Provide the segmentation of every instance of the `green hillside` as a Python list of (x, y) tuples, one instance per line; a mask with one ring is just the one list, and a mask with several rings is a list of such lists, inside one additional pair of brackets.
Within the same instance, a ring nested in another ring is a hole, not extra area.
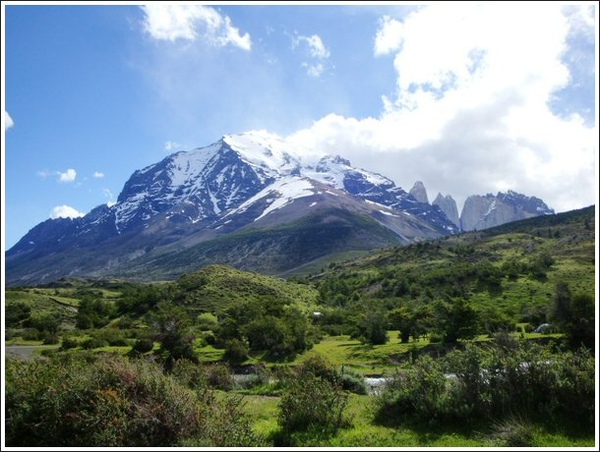
[[(495, 228), (402, 247), (386, 248), (352, 260), (333, 262), (307, 276), (286, 280), (221, 265), (209, 265), (174, 280), (148, 284), (119, 280), (63, 279), (45, 286), (5, 289), (7, 434), (10, 445), (71, 445), (258, 446), (509, 447), (588, 447), (594, 445), (595, 341), (595, 207), (582, 210), (522, 221)], [(13, 357), (18, 344), (39, 345), (32, 356), (45, 355), (45, 361)], [(370, 393), (368, 376), (386, 377), (379, 394)], [(544, 330), (534, 331), (537, 326), (548, 323)]]
[(589, 208), (548, 217), (542, 217), (516, 222), (480, 232), (473, 232), (407, 246), (386, 249), (355, 260), (334, 264), (307, 279), (319, 289), (321, 303), (333, 309), (360, 310), (361, 305), (376, 306), (388, 310), (399, 307), (431, 304), (437, 300), (456, 298), (466, 299), (478, 313), (501, 317), (514, 323), (529, 322), (533, 324), (545, 322), (558, 284), (566, 283), (572, 293), (585, 293), (592, 297), (595, 293), (595, 207)]
[(316, 290), (310, 286), (252, 272), (241, 271), (224, 265), (210, 265), (194, 273), (184, 275), (175, 282), (178, 292), (175, 298), (177, 302), (201, 312), (221, 313), (227, 308), (245, 301), (254, 300), (262, 298), (272, 298), (280, 300), (287, 304), (298, 304), (306, 310), (315, 306), (318, 294)]

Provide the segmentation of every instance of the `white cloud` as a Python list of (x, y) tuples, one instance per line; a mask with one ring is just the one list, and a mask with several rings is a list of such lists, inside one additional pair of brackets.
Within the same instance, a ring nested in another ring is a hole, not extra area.
[(299, 39), (304, 40), (307, 44), (309, 48), (310, 55), (315, 58), (320, 59), (325, 59), (329, 58), (330, 54), (329, 50), (325, 47), (321, 39), (318, 35), (313, 35), (309, 36), (300, 36)]
[(5, 131), (14, 126), (14, 123), (12, 119), (7, 111), (4, 111), (4, 129)]
[(252, 49), (251, 39), (248, 33), (241, 35), (238, 29), (233, 26), (229, 17), (221, 14), (214, 8), (195, 4), (162, 4), (155, 3), (141, 6), (144, 13), (144, 28), (154, 39), (173, 41), (180, 39), (193, 41), (198, 40), (203, 40), (214, 46), (223, 46), (232, 45), (248, 51)]
[(105, 176), (105, 174), (101, 172), (97, 171), (93, 173), (93, 177), (99, 179), (104, 178)]
[(49, 217), (53, 219), (60, 218), (76, 218), (84, 216), (85, 214), (68, 205), (61, 205), (53, 208)]
[(45, 179), (51, 175), (52, 174), (50, 171), (46, 170), (40, 170), (36, 173), (40, 178)]
[(76, 177), (77, 177), (77, 173), (74, 169), (70, 168), (63, 172), (58, 172), (58, 181), (62, 183), (67, 183), (75, 181)]
[(304, 49), (309, 60), (301, 63), (301, 66), (307, 68), (307, 74), (312, 77), (320, 77), (326, 68), (325, 63), (330, 56), (330, 52), (325, 46), (322, 40), (318, 35), (315, 34), (310, 36), (304, 36), (300, 35), (293, 38), (292, 43), (292, 48), (294, 49), (300, 47)]
[(181, 150), (184, 148), (184, 145), (175, 141), (166, 141), (164, 145), (164, 150), (168, 152), (173, 152)]
[(388, 16), (383, 16), (380, 20), (380, 27), (376, 34), (374, 51), (376, 55), (385, 55), (397, 50), (401, 47), (402, 41), (402, 22)]
[(408, 190), (416, 180), (423, 180), (431, 199), (439, 192), (452, 195), (460, 208), (466, 196), (511, 189), (542, 198), (558, 212), (595, 204), (595, 188), (596, 130), (584, 122), (580, 114), (558, 115), (550, 107), (554, 94), (569, 85), (572, 79), (569, 66), (563, 60), (574, 27), (589, 27), (589, 10), (577, 14), (553, 4), (492, 4), (444, 3), (431, 5), (412, 12), (402, 20), (386, 17), (381, 20), (375, 41), (374, 55), (393, 53), (398, 88), (394, 97), (383, 97), (383, 113), (377, 118), (355, 119), (332, 114), (317, 121), (308, 129), (300, 131), (288, 138), (304, 145), (327, 152), (338, 152), (347, 156), (358, 166), (378, 171), (394, 179), (398, 185)]

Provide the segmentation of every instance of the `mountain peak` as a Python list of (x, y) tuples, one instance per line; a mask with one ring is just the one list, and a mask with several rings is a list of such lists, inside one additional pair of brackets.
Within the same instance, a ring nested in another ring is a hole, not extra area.
[(420, 181), (416, 181), (413, 186), (409, 192), (417, 201), (428, 204), (429, 203), (427, 193), (424, 184)]
[[(178, 152), (131, 174), (113, 206), (102, 205), (84, 216), (73, 220), (49, 220), (33, 229), (7, 253), (7, 280), (12, 284), (27, 282), (38, 283), (68, 275), (145, 275), (150, 267), (161, 277), (195, 269), (209, 261), (259, 266), (265, 271), (274, 272), (307, 264), (299, 256), (313, 259), (332, 258), (327, 254), (370, 249), (399, 243), (403, 244), (459, 233), (458, 221), (437, 203), (429, 205), (423, 182), (417, 181), (409, 194), (383, 175), (352, 166), (350, 161), (336, 154), (324, 155), (301, 147), (263, 129), (236, 135), (225, 135), (215, 143), (188, 151)], [(543, 215), (545, 205), (539, 200), (510, 192), (481, 198), (489, 204), (520, 206), (531, 215)], [(500, 220), (513, 221), (510, 209)], [(290, 254), (303, 249), (312, 249), (311, 253)], [(314, 241), (315, 234), (324, 236), (322, 241)], [(314, 218), (320, 218), (318, 225), (314, 225)]]
[(432, 204), (439, 206), (441, 210), (445, 213), (449, 220), (453, 222), (456, 226), (460, 226), (460, 220), (456, 203), (452, 196), (450, 195), (443, 196), (441, 193), (438, 193)]
[(509, 222), (541, 215), (550, 215), (554, 214), (554, 210), (548, 207), (541, 199), (534, 197), (530, 197), (512, 190), (510, 190), (506, 193), (500, 192), (496, 195), (489, 193), (484, 196), (478, 195), (469, 196), (466, 200), (460, 217), (461, 229), (465, 231), (485, 229)]

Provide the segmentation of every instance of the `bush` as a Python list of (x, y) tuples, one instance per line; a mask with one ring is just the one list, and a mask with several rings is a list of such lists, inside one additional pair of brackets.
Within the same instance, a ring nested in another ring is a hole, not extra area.
[(341, 385), (342, 389), (352, 392), (352, 393), (365, 395), (368, 392), (366, 383), (363, 375), (360, 373), (344, 367), (343, 366), (339, 374), (339, 381)]
[(241, 401), (227, 398), (217, 400), (209, 390), (199, 393), (183, 386), (173, 377), (164, 375), (158, 364), (140, 360), (129, 360), (119, 355), (103, 354), (99, 356), (65, 354), (45, 360), (22, 361), (10, 358), (6, 360), (5, 423), (5, 444), (10, 447), (170, 447), (188, 442), (210, 446), (250, 446), (261, 445), (261, 439), (252, 432), (247, 416), (243, 413)]
[(242, 396), (236, 395), (226, 395), (218, 399), (212, 392), (205, 392), (202, 396), (202, 405), (205, 410), (198, 414), (205, 420), (202, 434), (191, 438), (184, 438), (179, 445), (186, 447), (242, 447), (246, 448), (266, 446), (266, 439), (255, 433), (252, 428), (251, 418), (244, 411), (245, 403)]
[(592, 431), (594, 427), (595, 371), (594, 359), (589, 351), (552, 353), (539, 345), (521, 344), (515, 341), (503, 341), (487, 349), (468, 344), (464, 351), (455, 350), (438, 362), (425, 355), (418, 359), (412, 370), (398, 376), (389, 383), (377, 400), (377, 418), (400, 422), (408, 420), (425, 421), (435, 420), (443, 421), (476, 422), (481, 419), (500, 421), (518, 413), (529, 419), (544, 421), (551, 420), (559, 424), (574, 423), (579, 427)]
[(106, 347), (110, 344), (108, 342), (105, 338), (101, 338), (93, 337), (85, 340), (81, 343), (82, 348), (89, 350)]
[(53, 333), (49, 334), (47, 333), (43, 335), (43, 344), (46, 345), (51, 345), (58, 344), (60, 340), (59, 336), (57, 333)]
[(42, 335), (40, 331), (35, 328), (26, 328), (23, 332), (21, 336), (25, 340), (37, 341), (41, 339)]
[(69, 336), (65, 336), (67, 337), (63, 337), (60, 349), (65, 350), (66, 350), (75, 348), (79, 346), (79, 342), (74, 338)]
[(83, 361), (73, 360), (69, 362), (53, 361), (41, 369), (32, 369), (39, 366), (39, 362), (11, 365), (7, 373), (7, 444), (14, 446), (88, 446), (173, 445), (179, 436), (195, 432), (195, 420), (190, 395), (170, 384), (162, 375), (143, 363), (130, 364), (114, 357), (105, 357), (89, 366)]
[(236, 363), (240, 363), (248, 359), (249, 351), (249, 346), (247, 342), (243, 340), (235, 338), (225, 340), (224, 346), (225, 350), (224, 358), (229, 361)]
[(186, 359), (179, 359), (174, 362), (171, 372), (172, 375), (178, 382), (187, 387), (194, 390), (202, 390), (208, 388), (208, 378), (201, 365), (198, 364)]
[(339, 429), (349, 424), (349, 420), (343, 414), (348, 401), (348, 394), (343, 390), (339, 375), (327, 359), (317, 354), (310, 354), (305, 360), (286, 380), (286, 385), (279, 404), (279, 413), (278, 422), (281, 429), (280, 436), (276, 441), (277, 445), (289, 445), (294, 442), (293, 436), (297, 433), (307, 433), (311, 436), (319, 438), (334, 434)]
[(501, 422), (496, 422), (493, 426), (492, 438), (498, 447), (535, 447), (534, 433), (534, 429), (531, 423), (524, 419), (517, 417), (511, 417)]
[(149, 338), (140, 338), (135, 341), (131, 351), (133, 355), (139, 355), (144, 354), (153, 350), (154, 346), (154, 342)]
[(216, 389), (227, 390), (232, 390), (236, 384), (230, 369), (226, 364), (220, 363), (213, 364), (206, 364), (201, 367), (206, 377), (209, 386)]
[(332, 434), (349, 422), (344, 418), (344, 411), (349, 397), (340, 388), (335, 386), (328, 381), (313, 375), (309, 374), (299, 378), (295, 379), (283, 394), (280, 401), (278, 422), (282, 430), (282, 442), (287, 443), (291, 442), (292, 433), (309, 431), (314, 436), (322, 437)]
[(305, 359), (297, 369), (293, 378), (300, 378), (307, 375), (311, 375), (328, 381), (334, 385), (338, 384), (338, 374), (330, 361), (323, 356), (314, 352), (312, 352), (307, 354)]

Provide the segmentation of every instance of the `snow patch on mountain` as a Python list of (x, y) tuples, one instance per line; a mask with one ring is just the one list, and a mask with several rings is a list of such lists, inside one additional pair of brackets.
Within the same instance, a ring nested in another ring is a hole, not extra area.
[(221, 147), (217, 142), (207, 147), (201, 148), (188, 152), (183, 151), (172, 155), (172, 162), (167, 171), (170, 178), (170, 186), (184, 186), (194, 179), (206, 168), (209, 163), (220, 151)]
[(315, 188), (309, 179), (293, 176), (289, 176), (276, 181), (246, 201), (237, 208), (227, 213), (225, 217), (245, 212), (249, 207), (260, 201), (265, 201), (268, 206), (264, 209), (262, 213), (253, 220), (256, 221), (272, 212), (285, 206), (297, 199), (304, 197), (315, 195)]
[(239, 135), (226, 135), (222, 140), (240, 154), (243, 161), (256, 168), (259, 168), (271, 177), (290, 174), (291, 172), (298, 171), (301, 165), (298, 157), (287, 151), (287, 146), (284, 140), (276, 135), (263, 131), (253, 131)]

